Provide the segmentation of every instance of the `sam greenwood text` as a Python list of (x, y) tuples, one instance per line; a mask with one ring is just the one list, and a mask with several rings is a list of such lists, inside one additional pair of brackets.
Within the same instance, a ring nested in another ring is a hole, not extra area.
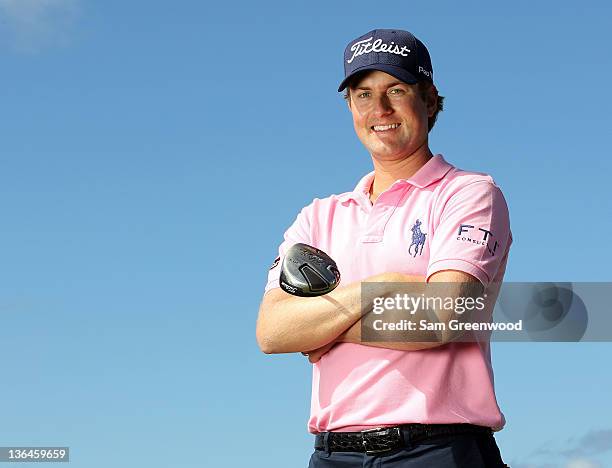
[[(443, 322), (432, 322), (424, 319), (417, 322), (412, 320), (408, 320), (404, 319), (396, 322), (387, 322), (379, 319), (373, 321), (373, 328), (377, 331), (413, 331), (417, 330), (422, 331), (447, 331), (447, 324)], [(455, 319), (448, 321), (448, 330), (457, 331), (507, 331), (523, 331), (523, 321), (513, 322), (461, 322)]]

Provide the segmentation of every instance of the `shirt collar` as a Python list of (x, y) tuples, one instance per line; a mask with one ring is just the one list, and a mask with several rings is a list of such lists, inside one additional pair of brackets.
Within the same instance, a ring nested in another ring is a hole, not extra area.
[[(399, 181), (415, 186), (422, 189), (435, 182), (443, 178), (454, 166), (447, 162), (440, 153), (433, 157), (417, 171), (414, 175), (407, 179), (399, 179)], [(369, 198), (369, 191), (374, 178), (375, 172), (373, 171), (363, 177), (352, 192), (347, 192), (339, 196), (340, 200), (344, 201), (352, 199), (357, 201), (364, 198)]]

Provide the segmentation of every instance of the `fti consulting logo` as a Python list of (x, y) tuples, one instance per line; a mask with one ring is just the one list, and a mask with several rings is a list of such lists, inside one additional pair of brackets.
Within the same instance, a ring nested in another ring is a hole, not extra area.
[(465, 224), (460, 224), (457, 235), (457, 240), (459, 241), (486, 246), (487, 249), (491, 256), (495, 256), (495, 252), (498, 247), (498, 242), (494, 238), (493, 233), (489, 230), (481, 228), (477, 228), (473, 225)]
[(420, 226), (421, 228), (421, 221), (417, 219), (415, 223), (411, 229), (412, 231), (412, 242), (410, 245), (408, 250), (409, 254), (412, 254), (411, 250), (414, 245), (415, 247), (414, 253), (413, 257), (416, 257), (417, 253), (422, 256), (423, 247), (425, 243), (427, 234), (422, 232)]

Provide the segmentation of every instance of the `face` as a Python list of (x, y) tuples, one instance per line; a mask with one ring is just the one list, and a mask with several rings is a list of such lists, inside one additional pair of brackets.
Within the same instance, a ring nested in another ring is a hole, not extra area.
[(386, 73), (379, 71), (367, 72), (361, 79), (351, 84), (349, 106), (352, 113), (354, 127), (358, 137), (373, 157), (379, 160), (389, 161), (403, 159), (413, 154), (427, 142), (428, 130), (428, 117), (434, 113), (434, 105), (428, 106), (420, 96), (417, 84), (409, 85)]

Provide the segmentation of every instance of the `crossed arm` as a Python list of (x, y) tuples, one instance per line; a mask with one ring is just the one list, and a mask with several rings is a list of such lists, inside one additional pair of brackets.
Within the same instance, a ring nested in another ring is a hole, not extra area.
[[(418, 342), (418, 332), (414, 332), (413, 339), (400, 342), (361, 342), (361, 318), (371, 311), (362, 309), (373, 301), (374, 296), (362, 298), (361, 281), (338, 287), (327, 295), (311, 298), (305, 298), (292, 296), (279, 289), (270, 290), (264, 297), (260, 307), (256, 330), (257, 343), (263, 352), (269, 354), (299, 352), (308, 353), (310, 362), (315, 362), (336, 343), (343, 342), (360, 343), (364, 345), (409, 351), (436, 347), (447, 343), (454, 338), (448, 335), (437, 341)], [(414, 282), (425, 283), (425, 277), (390, 272), (368, 278), (363, 281), (379, 283), (375, 296), (394, 296), (398, 291), (397, 283)], [(444, 270), (436, 273), (430, 277), (429, 282), (460, 283), (480, 283), (475, 277), (464, 272), (453, 270)], [(452, 317), (450, 313), (438, 317), (440, 321), (446, 322)]]

